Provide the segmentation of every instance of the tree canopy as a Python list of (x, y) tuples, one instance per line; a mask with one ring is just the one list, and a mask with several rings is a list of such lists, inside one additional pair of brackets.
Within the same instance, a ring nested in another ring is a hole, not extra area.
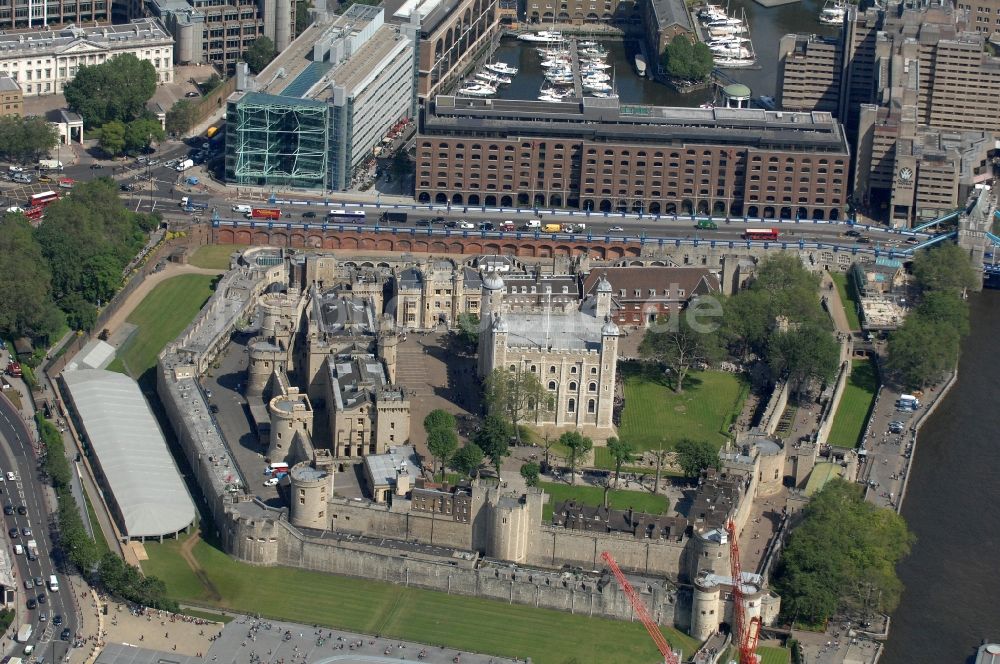
[(19, 214), (7, 213), (0, 221), (0, 335), (6, 338), (16, 338), (21, 336), (50, 339), (63, 325), (63, 316), (53, 301), (51, 285), (52, 277), (49, 266), (26, 218)]
[(244, 60), (255, 75), (259, 73), (277, 56), (277, 51), (272, 40), (265, 36), (261, 36), (253, 42), (243, 55)]
[(528, 487), (536, 487), (539, 481), (540, 469), (539, 463), (534, 462), (523, 463), (520, 469), (520, 474)]
[(50, 150), (55, 147), (58, 141), (58, 134), (53, 126), (42, 117), (22, 117), (10, 115), (11, 116), (0, 116), (0, 158), (10, 161), (24, 164), (30, 162), (36, 161)]
[(197, 118), (197, 111), (196, 106), (187, 99), (179, 99), (171, 108), (167, 113), (165, 121), (166, 131), (178, 135), (187, 133), (195, 123)]
[(693, 81), (699, 81), (706, 80), (710, 75), (714, 67), (714, 58), (710, 48), (705, 44), (701, 42), (692, 43), (687, 35), (681, 34), (674, 37), (667, 46), (662, 55), (662, 63), (669, 76), (678, 79)]
[(793, 388), (801, 392), (814, 380), (825, 381), (833, 377), (837, 369), (840, 351), (837, 343), (830, 333), (814, 324), (805, 324), (794, 329), (771, 335), (768, 349), (767, 358), (773, 379), (785, 378)]
[(717, 447), (705, 441), (696, 441), (688, 439), (683, 439), (676, 445), (677, 461), (686, 477), (697, 477), (705, 470), (709, 468), (719, 469), (721, 463)]
[(947, 290), (956, 293), (976, 287), (976, 275), (966, 251), (956, 244), (948, 243), (941, 243), (916, 253), (912, 266), (912, 272), (919, 287), (924, 291)]
[(478, 475), (479, 470), (483, 463), (484, 459), (484, 454), (481, 448), (474, 443), (470, 442), (456, 451), (452, 456), (449, 462), (450, 467), (467, 477), (472, 477)]
[(840, 611), (858, 618), (878, 613), (890, 613), (898, 604), (902, 586), (896, 574), (896, 565), (909, 551), (914, 539), (901, 516), (892, 511), (864, 501), (859, 485), (836, 478), (815, 494), (805, 510), (802, 523), (792, 531), (776, 571), (775, 589), (782, 595), (782, 611), (788, 619), (818, 625)]
[(571, 469), (571, 483), (575, 484), (576, 467), (579, 463), (593, 447), (593, 442), (591, 438), (584, 436), (577, 431), (567, 431), (560, 436), (559, 443), (567, 449), (568, 453), (568, 459)]
[[(505, 417), (510, 424), (514, 436), (520, 442), (520, 423), (534, 417), (539, 410), (546, 410), (551, 407), (549, 394), (543, 387), (537, 375), (530, 371), (518, 369), (511, 371), (497, 368), (487, 377), (484, 385), (485, 397), (490, 413)], [(488, 456), (490, 451), (483, 447)]]
[(684, 381), (690, 369), (700, 363), (709, 363), (718, 358), (720, 351), (717, 334), (694, 330), (687, 315), (680, 315), (675, 318), (661, 317), (656, 325), (647, 330), (639, 347), (640, 354), (647, 358), (661, 363), (669, 368), (675, 391), (679, 393), (683, 391)]
[(147, 150), (153, 142), (158, 142), (164, 139), (165, 133), (159, 121), (151, 117), (142, 117), (134, 120), (126, 126), (125, 137), (125, 147), (128, 152), (134, 154)]
[(81, 66), (73, 80), (64, 85), (64, 96), (70, 109), (82, 115), (86, 127), (101, 127), (112, 121), (127, 123), (145, 114), (145, 103), (156, 93), (157, 75), (151, 62), (139, 59), (129, 52), (112, 58), (101, 64)]
[(610, 437), (606, 443), (606, 447), (615, 465), (615, 484), (617, 485), (620, 478), (621, 469), (623, 465), (633, 462), (635, 458), (635, 447), (631, 444), (616, 437)]
[(112, 157), (119, 156), (125, 151), (126, 143), (126, 125), (119, 121), (113, 120), (101, 126), (100, 133), (99, 143), (103, 151), (108, 155)]
[(458, 448), (458, 439), (456, 431), (456, 421), (453, 415), (441, 409), (434, 409), (424, 418), (423, 425), (426, 432), (428, 449), (434, 459), (438, 461), (443, 475), (445, 462), (451, 458)]
[(500, 469), (504, 460), (510, 453), (509, 447), (512, 429), (508, 422), (499, 416), (492, 414), (486, 416), (481, 427), (474, 436), (475, 443), (491, 461), (498, 479), (500, 478)]

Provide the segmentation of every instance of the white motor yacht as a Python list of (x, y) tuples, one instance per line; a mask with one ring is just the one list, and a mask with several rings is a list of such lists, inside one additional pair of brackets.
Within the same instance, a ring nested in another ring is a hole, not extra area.
[(497, 93), (497, 89), (490, 84), (470, 82), (461, 87), (457, 94), (461, 96), (478, 97), (489, 97), (494, 95)]
[(847, 9), (847, 5), (839, 0), (835, 0), (832, 4), (828, 1), (826, 5), (821, 11), (818, 19), (820, 23), (828, 25), (839, 25), (843, 24)]
[(476, 78), (492, 85), (503, 84), (503, 85), (510, 84), (513, 80), (509, 77), (486, 71), (483, 72), (479, 72), (475, 74), (475, 78)]
[(515, 67), (513, 67), (506, 63), (502, 62), (496, 62), (485, 65), (486, 69), (495, 73), (498, 74), (510, 76), (516, 76), (519, 70)]
[(557, 43), (564, 40), (562, 33), (558, 31), (551, 31), (543, 30), (543, 31), (524, 33), (517, 36), (519, 40), (531, 42), (552, 43)]

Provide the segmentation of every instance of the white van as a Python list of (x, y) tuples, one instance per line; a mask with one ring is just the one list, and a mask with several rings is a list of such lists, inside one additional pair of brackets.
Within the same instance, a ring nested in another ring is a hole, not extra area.
[(920, 408), (920, 402), (914, 395), (906, 394), (900, 394), (899, 401), (904, 403), (911, 404), (915, 408)]
[(252, 211), (252, 206), (243, 204), (232, 205), (232, 211), (237, 213), (246, 214), (250, 214)]
[(541, 228), (541, 220), (537, 219), (529, 219), (522, 225), (522, 229), (526, 230), (539, 229)]
[(49, 575), (48, 586), (50, 592), (59, 592), (59, 585), (58, 580), (56, 575)]
[(14, 551), (16, 555), (22, 555), (24, 554), (24, 550), (23, 546), (19, 544), (15, 544), (14, 547)]

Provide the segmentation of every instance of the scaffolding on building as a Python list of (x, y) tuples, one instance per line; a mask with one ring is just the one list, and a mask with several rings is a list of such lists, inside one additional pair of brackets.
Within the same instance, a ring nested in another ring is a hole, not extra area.
[(230, 104), (227, 121), (227, 150), (227, 180), (237, 184), (260, 186), (284, 186), (314, 188), (325, 188), (329, 169), (328, 161), (330, 130), (329, 107), (325, 101), (278, 96), (256, 93), (249, 93)]

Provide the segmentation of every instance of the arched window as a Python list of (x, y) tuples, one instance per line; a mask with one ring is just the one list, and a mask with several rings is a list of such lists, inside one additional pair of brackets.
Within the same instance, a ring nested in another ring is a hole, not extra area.
[(570, 372), (572, 374), (576, 374), (578, 370), (579, 369), (575, 366), (572, 366)]
[(599, 372), (598, 371), (597, 367), (591, 367), (590, 373), (593, 375), (595, 375)]
[(548, 384), (548, 389), (554, 391), (556, 388), (556, 382), (554, 381), (549, 381)]
[(599, 385), (595, 382), (591, 382), (588, 386), (588, 391), (593, 393), (597, 392), (598, 386)]
[(509, 371), (514, 372), (516, 372), (516, 366), (515, 364), (511, 364), (509, 367)]
[(532, 365), (530, 366), (530, 370), (532, 373), (536, 373), (537, 371), (537, 367), (536, 365)]
[(588, 413), (593, 414), (596, 412), (596, 400), (591, 398), (588, 402)]
[(550, 365), (549, 372), (551, 374), (555, 374), (557, 370), (555, 365), (551, 366)]
[(571, 392), (576, 392), (577, 390), (577, 384), (575, 381), (571, 381), (568, 387)]
[(568, 400), (568, 404), (567, 408), (568, 412), (573, 413), (575, 412), (575, 399), (571, 398)]

